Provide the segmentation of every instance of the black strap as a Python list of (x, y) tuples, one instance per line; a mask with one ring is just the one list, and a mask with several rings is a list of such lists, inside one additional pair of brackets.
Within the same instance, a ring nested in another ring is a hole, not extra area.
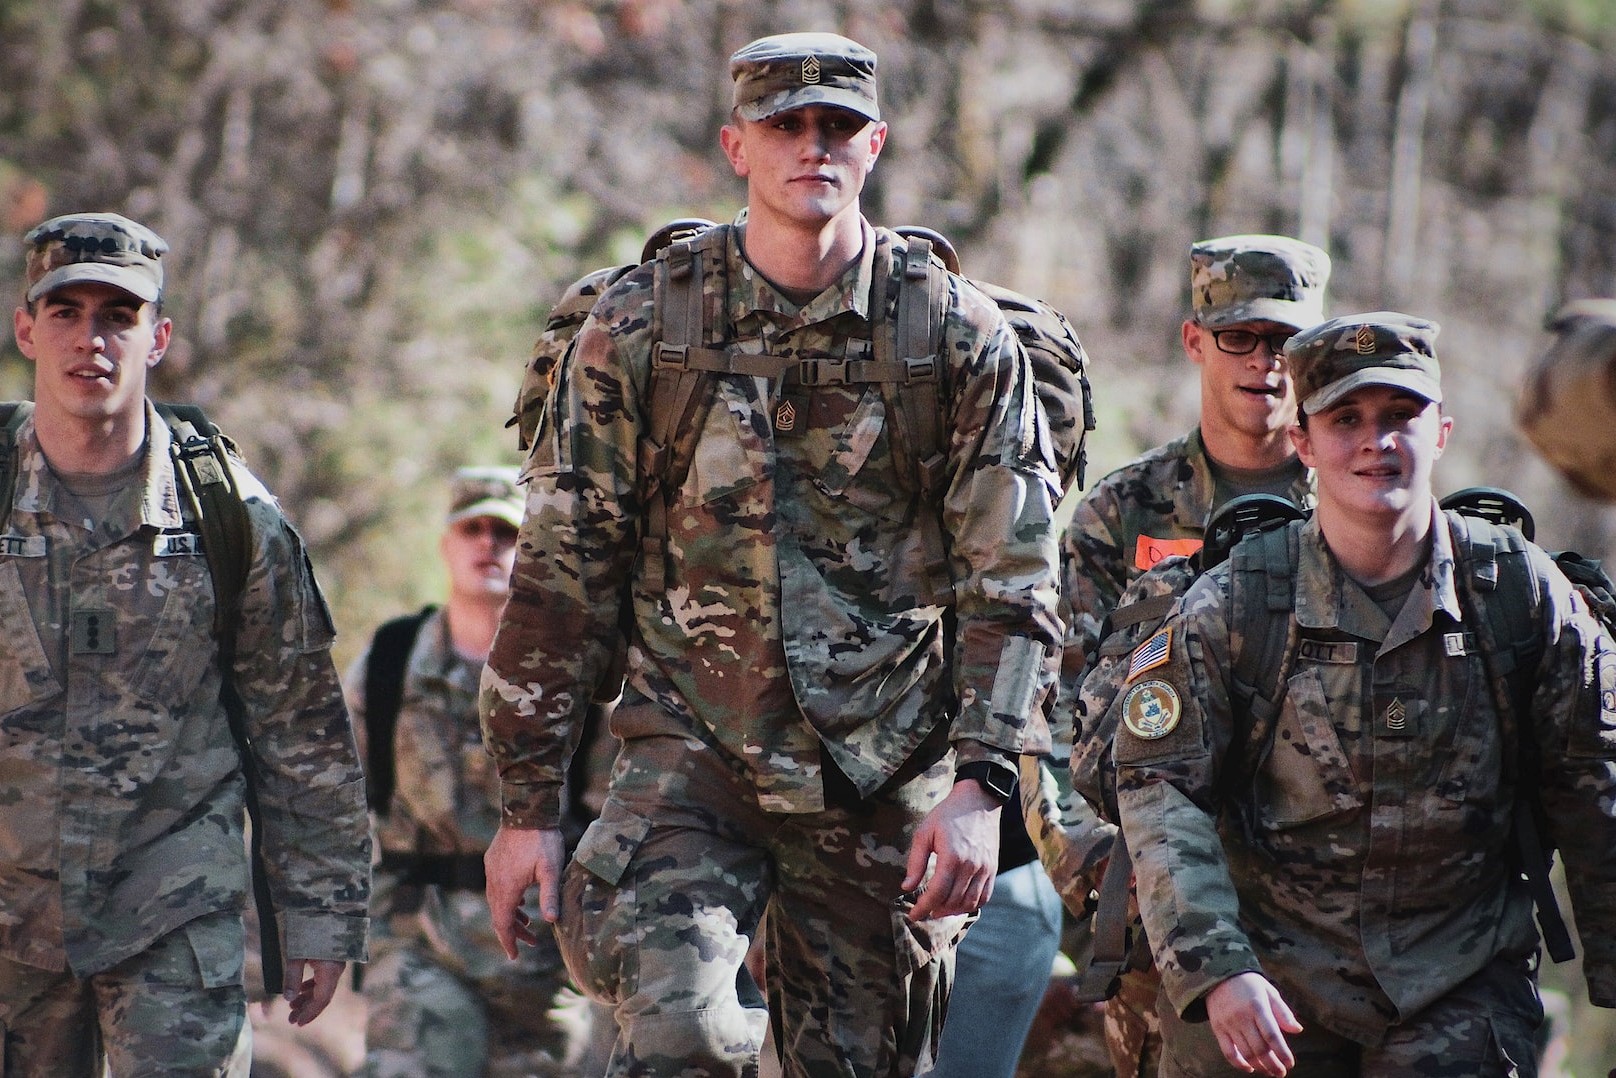
[(400, 884), (418, 886), (435, 886), (452, 890), (483, 891), (486, 883), (483, 856), (479, 854), (430, 854), (383, 851), (377, 870), (396, 876)]
[(32, 402), (0, 402), (0, 531), (9, 523), (17, 476), (16, 435), (23, 422), (32, 412)]
[(403, 689), (408, 659), (424, 622), (438, 607), (430, 603), (417, 612), (390, 620), (378, 627), (373, 636), (367, 660), (365, 679), (365, 723), (367, 739), (367, 805), (379, 816), (387, 816), (396, 784), (395, 737), (397, 719), (403, 700)]

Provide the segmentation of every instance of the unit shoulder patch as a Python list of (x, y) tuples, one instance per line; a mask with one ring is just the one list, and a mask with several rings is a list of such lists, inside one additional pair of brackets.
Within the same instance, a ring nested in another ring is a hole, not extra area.
[(1157, 679), (1152, 679), (1131, 687), (1122, 700), (1122, 722), (1133, 735), (1145, 740), (1157, 740), (1169, 734), (1177, 725), (1181, 715), (1181, 700), (1175, 688), (1167, 682)]

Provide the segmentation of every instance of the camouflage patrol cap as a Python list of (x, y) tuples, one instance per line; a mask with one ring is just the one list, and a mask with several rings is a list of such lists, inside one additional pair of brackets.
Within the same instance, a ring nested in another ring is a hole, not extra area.
[(876, 56), (872, 51), (847, 38), (828, 33), (807, 32), (776, 35), (755, 40), (731, 55), (730, 72), (734, 82), (733, 105), (742, 118), (756, 122), (782, 112), (814, 104), (828, 105), (849, 110), (875, 122), (880, 120), (875, 78)]
[(1524, 433), (1551, 464), (1584, 495), (1616, 501), (1616, 450), (1608, 433), (1616, 428), (1616, 298), (1576, 300), (1563, 306), (1545, 324), (1552, 336), (1549, 346), (1529, 367), (1516, 408), (1517, 419)]
[(1210, 329), (1253, 321), (1270, 321), (1303, 329), (1323, 321), (1323, 295), (1332, 269), (1328, 254), (1316, 246), (1285, 236), (1250, 234), (1202, 240), (1191, 246), (1190, 260), (1192, 305), (1195, 321)]
[(1440, 367), (1433, 345), (1440, 327), (1434, 322), (1394, 312), (1375, 312), (1334, 318), (1294, 335), (1286, 344), (1284, 358), (1304, 413), (1314, 415), (1365, 385), (1383, 385), (1403, 389), (1432, 402), (1441, 402)]
[(459, 468), (451, 481), (450, 506), (446, 524), (453, 525), (465, 520), (481, 517), (493, 518), (519, 527), (523, 519), (524, 499), (517, 484), (518, 468), (499, 466), (476, 466)]
[(115, 286), (145, 301), (154, 302), (160, 297), (163, 285), (163, 270), (160, 259), (169, 246), (147, 227), (115, 213), (78, 213), (55, 217), (38, 225), (25, 235), (27, 298), (30, 303), (49, 292), (74, 282), (99, 282)]

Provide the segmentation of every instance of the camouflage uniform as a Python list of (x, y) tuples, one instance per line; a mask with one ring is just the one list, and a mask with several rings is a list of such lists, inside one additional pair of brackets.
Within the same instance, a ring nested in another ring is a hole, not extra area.
[[(945, 655), (945, 613), (928, 582), (921, 539), (910, 477), (899, 473), (879, 392), (863, 385), (821, 386), (794, 436), (774, 429), (779, 383), (746, 376), (711, 376), (687, 481), (670, 498), (665, 588), (648, 588), (636, 536), (642, 510), (636, 460), (646, 423), (654, 266), (634, 271), (601, 299), (578, 340), (526, 468), (531, 486), (509, 606), (484, 678), (484, 732), (502, 775), (505, 821), (517, 827), (555, 827), (566, 748), (618, 638), (620, 604), (630, 602), (628, 686), (610, 727), (624, 741), (602, 816), (586, 834), (568, 870), (561, 925), (563, 951), (585, 992), (616, 1003), (621, 1033), (614, 1073), (744, 1073), (755, 1067), (763, 1014), (737, 1003), (737, 977), (750, 933), (767, 905), (770, 1006), (789, 1073), (906, 1074), (932, 1047), (959, 918), (910, 925), (899, 889), (912, 831), (952, 784), (949, 743), (970, 740), (1014, 754), (1048, 748), (1039, 702), (1050, 680), (1047, 659), (1058, 645), (1052, 518), (1057, 483), (1027, 365), (995, 307), (961, 280), (950, 277), (942, 346), (948, 441), (941, 520), (951, 545), (958, 625), (954, 655)], [(867, 347), (876, 247), (904, 241), (866, 226), (863, 255), (838, 281), (800, 309), (770, 286), (741, 256), (739, 224), (725, 236), (726, 273), (707, 275), (708, 311), (721, 311), (741, 349), (801, 359), (850, 356)]]
[[(8, 1073), (90, 1074), (103, 1049), (115, 1073), (215, 1073), (245, 1024), (242, 925), (247, 876), (242, 765), (221, 705), (210, 568), (181, 512), (165, 422), (146, 404), (147, 445), (135, 481), (115, 500), (97, 532), (60, 515), (71, 501), (40, 452), (30, 417), (19, 430), (17, 485), (0, 560), (0, 598), (7, 646), (0, 653), (0, 804), (0, 1017)], [(329, 649), (333, 628), (300, 541), (258, 480), (234, 463), (251, 522), (252, 558), (241, 614), (234, 682), (245, 704), (268, 837), (264, 849), (287, 957), (361, 961), (365, 955), (369, 849), (361, 774)]]
[[(1084, 722), (1082, 683), (1103, 626), (1131, 581), (1170, 555), (1190, 555), (1200, 548), (1207, 518), (1223, 501), (1246, 490), (1216, 474), (1197, 426), (1184, 436), (1157, 447), (1105, 477), (1078, 504), (1063, 537), (1062, 568), (1067, 635), (1058, 702), (1052, 724), (1056, 764), (1068, 762)], [(1210, 330), (1259, 320), (1306, 327), (1322, 317), (1322, 295), (1330, 268), (1324, 251), (1285, 236), (1240, 235), (1199, 241), (1189, 251), (1192, 318)], [(1041, 778), (1048, 795), (1028, 810), (1039, 818), (1040, 854), (1071, 910), (1085, 909), (1116, 830), (1070, 789), (1070, 775), (1056, 766)], [(1106, 1002), (1105, 1033), (1118, 1074), (1153, 1074), (1158, 1031), (1154, 1004), (1159, 981), (1153, 968), (1125, 973), (1116, 995)], [(1313, 505), (1313, 476), (1299, 464), (1283, 495), (1306, 509)]]
[[(481, 857), (499, 824), (499, 778), (483, 745), (476, 719), (477, 687), (483, 664), (459, 657), (450, 644), (444, 611), (438, 609), (424, 620), (407, 661), (394, 741), (395, 786), (388, 812), (378, 819), (376, 840), (383, 859), (376, 873), (374, 908), (379, 919), (362, 987), (367, 1006), (365, 1074), (378, 1078), (406, 1078), (413, 1075), (579, 1075), (564, 1065), (587, 1034), (587, 1004), (569, 984), (553, 939), (524, 951), (516, 964), (507, 960), (492, 931), (480, 881)], [(441, 865), (457, 860), (468, 881), (462, 888), (407, 880), (414, 855), (425, 855)], [(363, 752), (366, 728), (365, 688), (369, 651), (350, 670), (344, 681)]]
[[(1458, 579), (1451, 525), (1432, 500), (1428, 555), (1408, 572), (1409, 592), (1393, 617), (1346, 573), (1327, 545), (1318, 518), (1248, 541), (1191, 587), (1163, 629), (1135, 651), (1114, 745), (1119, 809), (1135, 862), (1140, 903), (1163, 983), (1164, 1074), (1234, 1074), (1204, 1022), (1206, 994), (1230, 976), (1255, 971), (1275, 984), (1305, 1029), (1288, 1038), (1302, 1073), (1452, 1076), (1534, 1073), (1534, 1036), (1542, 1015), (1534, 986), (1538, 942), (1529, 893), (1511, 864), (1510, 837), (1518, 786), (1508, 763), (1520, 757), (1516, 725), (1498, 713), (1482, 641), (1487, 590)], [(1542, 647), (1531, 703), (1541, 794), (1565, 863), (1582, 939), (1590, 997), (1597, 1006), (1616, 1005), (1616, 812), (1616, 645), (1544, 553), (1527, 543), (1525, 560), (1509, 566), (1536, 576)], [(1441, 399), (1431, 323), (1380, 313), (1332, 321), (1291, 339), (1286, 352), (1304, 412), (1311, 416), (1362, 385), (1388, 385), (1435, 402)], [(1248, 739), (1258, 710), (1232, 674), (1243, 650), (1269, 638), (1275, 617), (1286, 621), (1289, 666), (1256, 693), (1280, 698), (1272, 728)], [(1274, 579), (1285, 579), (1291, 602), (1273, 610)]]

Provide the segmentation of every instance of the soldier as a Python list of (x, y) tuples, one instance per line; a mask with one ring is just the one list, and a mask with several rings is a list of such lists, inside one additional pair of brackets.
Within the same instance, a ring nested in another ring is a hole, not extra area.
[[(1306, 508), (1312, 504), (1312, 477), (1296, 455), (1286, 433), (1295, 415), (1295, 396), (1278, 359), (1287, 337), (1320, 321), (1331, 264), (1325, 251), (1283, 235), (1237, 235), (1200, 241), (1190, 247), (1191, 316), (1181, 324), (1181, 347), (1200, 373), (1200, 423), (1184, 436), (1158, 447), (1105, 477), (1077, 506), (1063, 541), (1064, 600), (1070, 605), (1056, 737), (1083, 727), (1079, 689), (1102, 624), (1130, 581), (1170, 554), (1191, 554), (1200, 547), (1204, 523), (1217, 507), (1240, 494), (1277, 493)], [(1108, 1049), (1119, 1075), (1153, 1074), (1159, 1047), (1154, 970), (1138, 970), (1124, 976), (1117, 995), (1107, 1001), (1105, 1024)], [(1076, 911), (1098, 882), (1074, 866), (1102, 864), (1114, 832), (1075, 798), (1066, 800), (1069, 848), (1057, 858), (1055, 883)]]
[(1616, 500), (1616, 456), (1609, 435), (1616, 427), (1616, 379), (1611, 375), (1616, 362), (1616, 299), (1586, 299), (1568, 303), (1548, 321), (1554, 339), (1530, 369), (1516, 407), (1520, 427), (1541, 452), (1581, 494), (1607, 501)]
[[(14, 431), (15, 484), (0, 562), (6, 645), (0, 652), (0, 759), (0, 1022), (7, 1075), (245, 1075), (248, 1061), (242, 915), (247, 883), (243, 811), (247, 778), (223, 703), (214, 591), (194, 512), (180, 503), (170, 428), (146, 398), (147, 376), (170, 344), (171, 322), (160, 314), (165, 243), (146, 227), (112, 213), (55, 217), (27, 233), (25, 303), (13, 316), (17, 346), (35, 367), (35, 400)], [(249, 569), (239, 602), (231, 680), (249, 738), (269, 881), (283, 935), (291, 1022), (306, 1025), (329, 1003), (346, 962), (365, 958), (370, 853), (360, 768), (331, 655), (332, 624), (299, 538), (261, 484), (233, 458), (228, 468), (245, 504)]]
[(344, 680), (369, 769), (372, 803), (377, 805), (377, 842), (381, 849), (375, 889), (379, 926), (362, 989), (368, 1007), (365, 1074), (377, 1078), (425, 1075), (468, 1076), (579, 1075), (569, 1064), (579, 1054), (588, 1034), (588, 1005), (570, 985), (552, 939), (527, 952), (517, 964), (507, 962), (488, 921), (481, 858), (499, 825), (499, 779), (482, 745), (476, 710), (478, 682), (506, 599), (523, 509), (515, 468), (460, 468), (450, 486), (450, 507), (439, 549), (449, 579), (446, 605), (387, 623)]
[[(535, 936), (517, 910), (533, 884), (578, 985), (614, 1007), (619, 1029), (611, 1074), (754, 1074), (768, 1016), (788, 1074), (910, 1074), (933, 1056), (956, 935), (993, 886), (1000, 810), (1020, 754), (1048, 748), (1040, 707), (1061, 635), (1056, 608), (1055, 468), (1028, 364), (995, 306), (936, 262), (909, 262), (909, 242), (863, 220), (858, 198), (885, 140), (871, 51), (835, 34), (787, 34), (754, 41), (731, 57), (734, 110), (719, 142), (749, 192), (746, 215), (630, 273), (601, 297), (563, 366), (526, 469), (530, 485), (511, 595), (482, 684), (484, 735), (503, 777), (503, 824), (487, 855), (490, 912), (508, 953)], [(558, 795), (569, 738), (626, 630), (628, 676), (610, 728), (623, 740), (605, 804), (564, 873)], [(894, 306), (918, 278), (936, 336), (915, 351), (893, 348)], [(768, 1007), (741, 966), (765, 909)], [(674, 412), (663, 395), (669, 386), (690, 392)], [(928, 461), (926, 494), (909, 467)], [(927, 420), (942, 446), (930, 455)]]
[(1616, 1006), (1616, 857), (1616, 703), (1616, 645), (1552, 561), (1518, 533), (1442, 512), (1431, 490), (1431, 469), (1448, 444), (1433, 323), (1392, 312), (1337, 318), (1293, 337), (1285, 354), (1302, 408), (1291, 436), (1303, 462), (1317, 473), (1318, 506), (1311, 520), (1249, 538), (1194, 584), (1164, 628), (1134, 651), (1114, 748), (1121, 822), (1134, 856), (1140, 904), (1163, 982), (1163, 1075), (1273, 1074), (1498, 1076), (1535, 1073), (1534, 1040), (1543, 1013), (1534, 987), (1539, 937), (1531, 921), (1532, 899), (1511, 855), (1512, 818), (1521, 798), (1540, 800), (1565, 861), (1593, 1004)]

